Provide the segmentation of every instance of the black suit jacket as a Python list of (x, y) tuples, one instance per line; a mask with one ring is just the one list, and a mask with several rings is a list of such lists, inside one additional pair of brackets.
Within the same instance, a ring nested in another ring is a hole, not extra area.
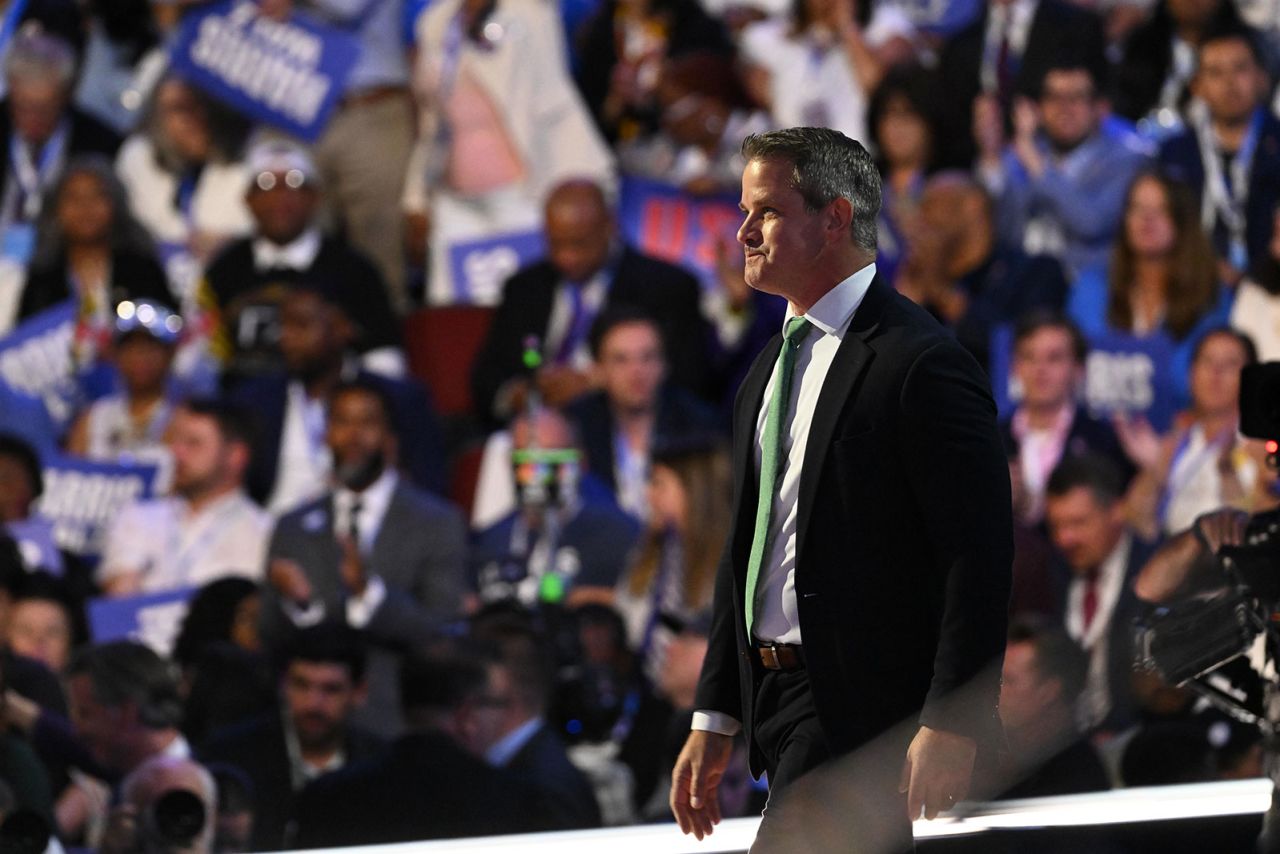
[[(420, 383), (412, 380), (397, 380), (359, 370), (355, 377), (358, 381), (371, 383), (382, 389), (392, 403), (394, 428), (398, 441), (399, 464), (417, 486), (438, 494), (445, 492), (445, 455), (444, 442), (428, 392)], [(289, 375), (282, 373), (247, 379), (232, 390), (230, 399), (254, 415), (256, 428), (250, 465), (246, 478), (247, 491), (254, 500), (265, 505), (275, 486), (279, 470), (282, 436), (287, 409)]]
[[(225, 728), (213, 734), (199, 753), (200, 760), (205, 764), (217, 762), (233, 765), (243, 771), (253, 784), (254, 812), (252, 847), (253, 851), (282, 850), (291, 845), (285, 831), (294, 818), (295, 794), (283, 720), (278, 712), (263, 717)], [(379, 755), (385, 746), (382, 741), (358, 728), (348, 727), (344, 748), (348, 765)]]
[(443, 733), (414, 733), (397, 740), (382, 757), (344, 769), (316, 780), (303, 791), (297, 803), (298, 830), (295, 848), (334, 847), (548, 830), (545, 800), (540, 791), (510, 772), (495, 768), (466, 752)]
[[(108, 295), (113, 306), (127, 299), (148, 299), (157, 301), (176, 310), (180, 308), (178, 301), (171, 292), (163, 269), (153, 257), (125, 250), (119, 250), (112, 253)], [(70, 272), (65, 258), (60, 258), (51, 265), (29, 268), (18, 311), (18, 319), (25, 319), (71, 298), (75, 291), (70, 281)]]
[[(975, 361), (932, 317), (877, 278), (855, 314), (828, 373), (812, 417), (798, 500), (795, 588), (809, 680), (819, 721), (834, 753), (848, 752), (898, 723), (913, 718), (930, 727), (965, 734), (990, 747), (1002, 740), (996, 710), (1011, 580), (1012, 532), (1009, 478), (987, 379)], [(753, 454), (756, 418), (782, 342), (779, 334), (760, 355), (738, 394), (734, 435), (734, 530), (718, 575), (708, 651), (698, 687), (696, 707), (726, 713), (741, 720), (750, 745), (753, 722), (752, 705), (762, 668), (749, 650), (742, 605), (758, 490)], [(752, 769), (763, 765), (753, 745)]]
[[(122, 141), (119, 135), (98, 120), (74, 107), (68, 107), (65, 114), (69, 121), (69, 132), (66, 141), (66, 160), (81, 155), (99, 155), (112, 161)], [(7, 157), (8, 147), (13, 130), (10, 100), (6, 98), (0, 104), (0, 136), (6, 151), (5, 167), (0, 170), (0, 199), (6, 193), (10, 169)], [(56, 6), (61, 4), (49, 3), (40, 5)]]
[[(981, 90), (981, 71), (987, 23), (987, 4), (983, 4), (983, 14), (953, 37), (944, 47), (939, 60), (940, 103), (937, 166), (970, 169), (976, 154), (972, 131), (972, 104)], [(1062, 0), (1040, 0), (1034, 15), (1020, 64), (1013, 80), (1014, 94), (1030, 97), (1036, 96), (1042, 76), (1056, 62), (1069, 56), (1073, 61), (1086, 63), (1104, 72), (1106, 68), (1104, 32), (1100, 18), (1094, 13)]]
[[(1063, 457), (1095, 454), (1106, 458), (1113, 464), (1126, 485), (1131, 481), (1136, 472), (1135, 466), (1125, 453), (1112, 427), (1108, 422), (1093, 418), (1082, 407), (1078, 407), (1071, 424), (1063, 450)], [(1001, 435), (1008, 455), (1013, 456), (1018, 452), (1018, 443), (1012, 432), (1012, 417), (1001, 422)]]
[(504, 767), (522, 777), (528, 782), (543, 789), (551, 811), (549, 817), (555, 827), (563, 829), (577, 829), (599, 827), (601, 820), (599, 807), (592, 788), (585, 776), (568, 758), (564, 745), (545, 723), (537, 729), (534, 734)]
[[(628, 305), (654, 316), (663, 330), (670, 378), (699, 395), (707, 387), (711, 330), (701, 314), (698, 280), (682, 268), (641, 254), (627, 246), (619, 257), (605, 305)], [(494, 409), (494, 399), (504, 383), (523, 372), (522, 357), (526, 339), (545, 336), (560, 277), (548, 260), (542, 260), (517, 272), (505, 284), (502, 299), (481, 350), (477, 354), (472, 373), (473, 400), (481, 413), (496, 422), (501, 419)]]

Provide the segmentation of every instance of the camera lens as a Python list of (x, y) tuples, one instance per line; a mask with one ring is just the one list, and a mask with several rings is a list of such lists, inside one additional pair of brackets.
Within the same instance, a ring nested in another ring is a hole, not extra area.
[(46, 820), (33, 810), (22, 808), (14, 811), (8, 815), (0, 825), (0, 854), (42, 854), (47, 848), (51, 835), (51, 830)]
[(180, 846), (188, 845), (194, 841), (203, 829), (206, 817), (205, 806), (198, 796), (187, 790), (175, 790), (166, 793), (157, 800), (152, 808), (155, 831), (161, 842), (169, 845)]

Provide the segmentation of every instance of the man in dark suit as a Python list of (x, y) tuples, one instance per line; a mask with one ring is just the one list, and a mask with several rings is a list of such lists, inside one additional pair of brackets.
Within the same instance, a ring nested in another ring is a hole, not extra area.
[(256, 431), (246, 483), (248, 494), (269, 510), (279, 515), (326, 491), (332, 462), (324, 442), (325, 410), (330, 391), (343, 379), (357, 379), (378, 386), (392, 401), (399, 467), (418, 487), (439, 493), (444, 489), (444, 445), (428, 394), (416, 381), (391, 379), (363, 370), (352, 356), (353, 325), (333, 291), (318, 280), (292, 285), (281, 294), (279, 346), (286, 370), (247, 379), (230, 392), (233, 400), (255, 416)]
[(645, 312), (625, 306), (607, 308), (595, 322), (590, 335), (590, 346), (600, 387), (571, 403), (565, 412), (576, 424), (591, 471), (607, 485), (622, 508), (641, 520), (647, 516), (647, 489), (650, 453), (665, 440), (716, 433), (716, 414), (698, 398), (667, 379), (664, 342), (657, 322)]
[(942, 109), (937, 137), (941, 146), (936, 156), (938, 166), (969, 169), (973, 164), (976, 152), (973, 130), (974, 102), (981, 97), (994, 101), (996, 109), (1008, 120), (1016, 97), (1034, 98), (1047, 69), (1069, 54), (1075, 62), (1105, 73), (1106, 66), (1103, 24), (1097, 14), (1065, 0), (993, 0), (983, 5), (983, 14), (947, 42), (939, 58), (941, 90), (938, 101)]
[(60, 177), (67, 163), (75, 156), (92, 154), (113, 158), (121, 138), (98, 121), (70, 105), (78, 62), (75, 48), (58, 35), (36, 27), (16, 33), (4, 56), (4, 72), (7, 95), (0, 111), (0, 138), (9, 154), (0, 173), (0, 221), (7, 227), (21, 223), (34, 229), (45, 195)]
[(1133, 690), (1133, 623), (1142, 608), (1134, 590), (1134, 580), (1153, 551), (1130, 530), (1126, 522), (1122, 483), (1118, 473), (1108, 460), (1093, 454), (1065, 458), (1049, 477), (1046, 502), (1046, 518), (1055, 552), (1054, 572), (1059, 592), (1059, 617), (1068, 634), (1089, 654), (1090, 662), (1078, 715), (1085, 732), (1117, 733), (1133, 722), (1136, 711)]
[(1198, 68), (1192, 82), (1192, 90), (1206, 108), (1207, 122), (1193, 121), (1186, 130), (1162, 143), (1158, 159), (1169, 175), (1189, 185), (1201, 200), (1203, 222), (1220, 260), (1231, 271), (1221, 278), (1234, 284), (1254, 260), (1266, 257), (1271, 239), (1273, 213), (1280, 196), (1280, 122), (1266, 106), (1271, 86), (1261, 48), (1254, 34), (1241, 26), (1209, 32), (1198, 47)]
[[(719, 573), (708, 651), (700, 679), (692, 731), (673, 772), (671, 806), (683, 830), (703, 836), (718, 819), (717, 790), (739, 728), (746, 737), (753, 773), (767, 770), (773, 797), (819, 766), (907, 721), (907, 731), (865, 786), (878, 814), (846, 830), (846, 837), (887, 839), (890, 846), (910, 847), (909, 817), (932, 816), (966, 795), (979, 747), (998, 741), (998, 670), (1004, 645), (1012, 547), (1009, 481), (987, 380), (976, 362), (928, 314), (875, 279), (876, 221), (881, 198), (879, 173), (865, 148), (832, 130), (799, 128), (747, 137), (739, 235), (746, 252), (746, 279), (750, 286), (787, 297), (791, 307), (784, 332), (763, 351), (740, 390), (735, 416), (735, 526)], [(804, 825), (785, 828), (786, 802), (766, 812), (757, 841), (765, 850), (806, 850)], [(906, 798), (896, 793), (900, 770)]]
[(336, 623), (325, 623), (300, 631), (286, 649), (280, 683), (281, 711), (215, 732), (198, 754), (205, 763), (226, 763), (240, 768), (253, 784), (253, 832), (251, 851), (279, 850), (290, 845), (285, 830), (292, 819), (295, 796), (306, 784), (321, 775), (376, 755), (384, 747), (381, 741), (351, 723), (352, 713), (365, 700), (365, 651), (363, 641), (353, 629)]
[(333, 460), (333, 491), (279, 519), (268, 548), (268, 578), (262, 610), (262, 635), (269, 648), (283, 642), (293, 630), (331, 617), (365, 630), (371, 645), (369, 665), (369, 700), (356, 719), (382, 737), (395, 737), (401, 728), (395, 667), (399, 651), (428, 642), (441, 625), (460, 611), (465, 561), (465, 526), (459, 512), (449, 504), (407, 484), (391, 466), (395, 445), (391, 404), (378, 386), (353, 380), (339, 385), (330, 395), (327, 441)]
[(600, 187), (587, 181), (573, 180), (556, 187), (547, 198), (545, 228), (548, 257), (519, 271), (508, 280), (487, 338), (477, 356), (472, 376), (473, 398), (483, 414), (496, 423), (507, 421), (518, 410), (529, 387), (529, 374), (522, 357), (530, 342), (537, 342), (543, 365), (531, 376), (545, 401), (559, 407), (591, 388), (588, 331), (601, 308), (624, 303), (647, 311), (660, 323), (667, 341), (671, 375), (687, 388), (701, 394), (707, 382), (711, 330), (699, 311), (700, 290), (696, 279), (683, 269), (641, 254), (618, 241), (616, 226)]
[(542, 791), (507, 770), (495, 768), (479, 757), (473, 743), (479, 714), (501, 702), (481, 657), (454, 650), (425, 657), (407, 656), (401, 672), (403, 713), (410, 730), (377, 759), (356, 764), (309, 784), (299, 797), (296, 848), (334, 847), (550, 830)]

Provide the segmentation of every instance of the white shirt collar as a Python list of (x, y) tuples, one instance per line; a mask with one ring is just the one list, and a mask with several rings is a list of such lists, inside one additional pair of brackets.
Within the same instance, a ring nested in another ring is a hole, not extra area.
[[(858, 308), (865, 297), (876, 274), (876, 265), (872, 263), (860, 269), (839, 283), (812, 305), (805, 316), (815, 326), (825, 334), (830, 334), (842, 337)], [(788, 305), (784, 322), (795, 316), (793, 309)]]
[(398, 474), (394, 469), (388, 468), (373, 483), (359, 494), (343, 486), (336, 487), (334, 494), (334, 517), (335, 531), (344, 534), (350, 530), (349, 514), (354, 502), (359, 499), (361, 506), (359, 523), (360, 537), (362, 541), (359, 545), (364, 550), (370, 548), (384, 517), (398, 483)]
[(263, 237), (258, 237), (253, 240), (252, 246), (255, 268), (261, 271), (282, 267), (300, 271), (305, 271), (311, 267), (321, 248), (322, 239), (318, 229), (309, 228), (293, 241), (283, 246), (275, 244)]

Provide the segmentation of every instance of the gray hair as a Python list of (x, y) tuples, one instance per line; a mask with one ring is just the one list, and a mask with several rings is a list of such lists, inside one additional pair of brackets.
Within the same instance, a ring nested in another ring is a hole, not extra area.
[(24, 81), (54, 82), (64, 89), (69, 89), (75, 77), (77, 60), (74, 48), (64, 39), (46, 32), (37, 24), (30, 23), (23, 26), (15, 36), (4, 59), (3, 67), (6, 80), (11, 82)]
[(742, 156), (748, 160), (786, 160), (793, 168), (791, 185), (803, 198), (809, 211), (819, 210), (838, 198), (849, 200), (853, 210), (851, 232), (854, 245), (873, 254), (877, 247), (877, 220), (882, 201), (881, 178), (873, 159), (863, 145), (837, 131), (824, 128), (798, 127), (750, 135), (742, 142)]

